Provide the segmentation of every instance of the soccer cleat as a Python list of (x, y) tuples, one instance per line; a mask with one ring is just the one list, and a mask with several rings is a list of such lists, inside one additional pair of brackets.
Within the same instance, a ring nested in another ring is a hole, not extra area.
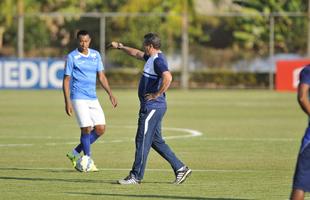
[(78, 160), (80, 157), (80, 155), (75, 155), (71, 152), (68, 152), (66, 156), (67, 156), (72, 163), (72, 164), (75, 169)]
[(135, 176), (129, 175), (124, 179), (122, 180), (118, 180), (117, 183), (123, 185), (140, 184), (142, 182), (138, 180), (134, 177)]
[(186, 179), (187, 178), (191, 175), (192, 170), (190, 169), (187, 166), (183, 167), (180, 171), (179, 169), (176, 173), (176, 180), (172, 183), (176, 184), (180, 184), (183, 183)]
[(89, 171), (90, 172), (98, 172), (99, 170), (94, 163)]

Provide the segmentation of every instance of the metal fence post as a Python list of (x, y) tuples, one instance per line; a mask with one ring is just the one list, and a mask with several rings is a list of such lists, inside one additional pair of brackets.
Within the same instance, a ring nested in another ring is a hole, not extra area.
[(307, 57), (310, 58), (310, 0), (308, 0), (308, 10), (307, 17), (308, 31), (308, 35), (307, 48), (308, 46), (307, 51)]
[(189, 52), (188, 41), (188, 19), (187, 4), (187, 0), (184, 0), (182, 19), (182, 64), (181, 83), (181, 88), (184, 89), (188, 89), (189, 72), (188, 67), (189, 67), (188, 56)]
[[(270, 22), (269, 25), (270, 29), (269, 42), (269, 58), (272, 63), (274, 60), (274, 24), (275, 26), (274, 18), (273, 14), (270, 14), (269, 18)], [(274, 72), (272, 68), (272, 66), (270, 66), (269, 73), (269, 89), (272, 90), (274, 89)]]
[(23, 0), (18, 0), (17, 4), (18, 10), (18, 25), (17, 42), (17, 52), (18, 58), (23, 58), (24, 56), (24, 4)]
[(105, 37), (106, 21), (106, 17), (103, 13), (103, 15), (101, 15), (100, 20), (100, 53), (101, 53), (104, 66), (106, 67), (105, 50), (105, 39), (106, 41)]

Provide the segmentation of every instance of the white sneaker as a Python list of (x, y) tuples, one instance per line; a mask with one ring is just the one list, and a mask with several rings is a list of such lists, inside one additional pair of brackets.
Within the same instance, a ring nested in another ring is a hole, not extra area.
[(136, 178), (131, 175), (128, 175), (127, 177), (122, 180), (118, 180), (117, 183), (123, 185), (138, 184), (139, 184), (142, 182), (136, 179)]
[(176, 184), (180, 184), (184, 182), (191, 174), (192, 170), (186, 166), (184, 166), (184, 167), (177, 171), (176, 174), (176, 178), (174, 182), (172, 183)]

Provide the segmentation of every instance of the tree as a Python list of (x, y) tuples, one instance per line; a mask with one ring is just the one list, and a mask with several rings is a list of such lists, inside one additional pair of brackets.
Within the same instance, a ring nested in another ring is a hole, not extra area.
[[(248, 17), (238, 17), (235, 24), (233, 24), (231, 28), (235, 31), (233, 35), (236, 42), (233, 44), (244, 50), (253, 50), (261, 55), (265, 55), (268, 53), (269, 29), (269, 22), (270, 18), (268, 16), (273, 12), (279, 13), (292, 12), (305, 12), (307, 7), (306, 0), (284, 0), (280, 1), (274, 0), (267, 1), (263, 0), (250, 0), (246, 1), (240, 0), (234, 0), (235, 4), (240, 6), (240, 11), (245, 14), (251, 14), (254, 16)], [(276, 50), (283, 52), (294, 52), (299, 51), (301, 47), (306, 41), (306, 37), (302, 37), (304, 33), (306, 25), (306, 19), (301, 17), (295, 18), (284, 16), (275, 17), (275, 38)], [(267, 16), (259, 16), (260, 12)]]
[(16, 9), (14, 6), (14, 1), (10, 0), (3, 0), (1, 1), (0, 2), (0, 14), (1, 12), (0, 19), (0, 49), (2, 49), (3, 45), (3, 41), (4, 37), (3, 36), (4, 34), (7, 30), (12, 24), (14, 15)]
[[(150, 16), (151, 15), (142, 16), (117, 18), (109, 19), (108, 27), (114, 27), (107, 30), (107, 41), (118, 40), (122, 40), (124, 43), (142, 49), (142, 41), (144, 34), (151, 32), (155, 32), (159, 34), (162, 40), (162, 49), (167, 50), (167, 54), (179, 53), (181, 46), (182, 7), (183, 1), (177, 0), (172, 0), (168, 1), (162, 0), (129, 0), (127, 3), (122, 5), (118, 11), (125, 13), (130, 13), (159, 14)], [(200, 22), (201, 18), (197, 18), (194, 7), (194, 0), (187, 0), (188, 4), (189, 22), (191, 25), (189, 29), (190, 41), (194, 41), (198, 38), (204, 38)], [(136, 66), (141, 66), (136, 60), (132, 59), (128, 60), (121, 56), (116, 56), (114, 52), (108, 52), (108, 57), (113, 58), (113, 62), (120, 63), (126, 60), (125, 65), (129, 67)], [(167, 14), (164, 16), (160, 16), (160, 14)]]

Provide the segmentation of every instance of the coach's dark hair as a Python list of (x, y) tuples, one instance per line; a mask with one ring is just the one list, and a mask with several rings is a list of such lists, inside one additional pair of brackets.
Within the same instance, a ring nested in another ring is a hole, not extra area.
[(80, 30), (78, 31), (76, 36), (77, 36), (78, 39), (79, 37), (79, 36), (83, 35), (81, 36), (89, 35), (90, 36), (89, 32), (85, 30)]
[(144, 35), (144, 45), (148, 45), (152, 44), (152, 45), (155, 49), (159, 49), (161, 46), (161, 41), (159, 37), (156, 33), (146, 33), (148, 34)]

